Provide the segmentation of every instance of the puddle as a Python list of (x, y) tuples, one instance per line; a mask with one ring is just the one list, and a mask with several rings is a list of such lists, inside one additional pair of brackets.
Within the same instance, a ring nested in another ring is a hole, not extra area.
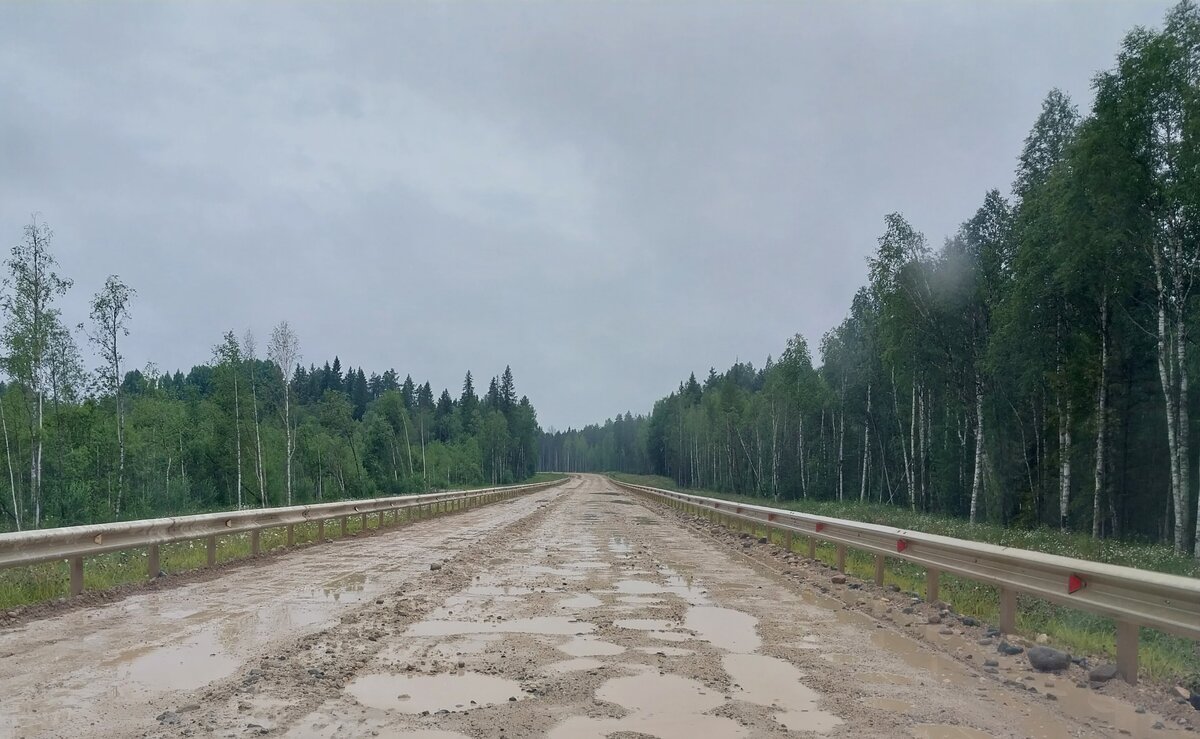
[(608, 545), (609, 552), (620, 554), (627, 554), (632, 552), (632, 545), (626, 540), (622, 538), (610, 538)]
[(691, 650), (675, 647), (659, 646), (657, 647), (638, 647), (634, 650), (651, 655), (658, 655), (671, 657), (688, 656), (694, 654), (693, 650)]
[(776, 721), (791, 731), (798, 730), (825, 733), (842, 724), (843, 720), (835, 715), (817, 708), (821, 694), (800, 682), (803, 673), (793, 665), (783, 660), (767, 656), (750, 654), (726, 654), (722, 660), (723, 667), (733, 681), (741, 687), (741, 692), (732, 693), (736, 699), (779, 710), (775, 717)]
[(535, 617), (493, 622), (445, 621), (424, 621), (412, 624), (405, 633), (408, 636), (448, 636), (495, 633), (512, 633), (546, 635), (573, 635), (595, 631), (594, 624), (581, 622), (565, 617)]
[(667, 631), (650, 631), (647, 635), (652, 638), (672, 642), (681, 642), (690, 640), (695, 638), (693, 635), (681, 632)]
[(847, 665), (856, 663), (858, 659), (852, 655), (844, 653), (826, 653), (821, 655), (823, 659), (837, 665)]
[(965, 668), (947, 657), (927, 651), (917, 642), (895, 633), (881, 630), (874, 630), (871, 635), (871, 642), (876, 647), (896, 655), (910, 666), (930, 673), (935, 677), (948, 680), (952, 677), (966, 678)]
[(992, 735), (974, 728), (943, 724), (918, 724), (912, 728), (912, 736), (918, 739), (992, 739)]
[(549, 739), (602, 739), (617, 732), (646, 735), (664, 739), (693, 739), (697, 737), (745, 737), (747, 731), (734, 720), (704, 714), (726, 703), (724, 696), (694, 680), (675, 675), (648, 672), (637, 676), (616, 678), (606, 681), (595, 693), (597, 700), (618, 704), (630, 712), (622, 718), (592, 718), (581, 716), (572, 717), (555, 726), (548, 734)]
[(653, 605), (662, 603), (662, 599), (645, 596), (631, 595), (618, 597), (617, 600), (622, 603), (634, 605)]
[(385, 674), (366, 675), (355, 679), (346, 686), (346, 690), (362, 705), (380, 710), (416, 714), (426, 711), (433, 713), (441, 710), (460, 711), (508, 702), (510, 697), (525, 698), (518, 681), (488, 675), (468, 673), (408, 676)]
[(565, 673), (598, 669), (606, 664), (596, 659), (583, 657), (551, 663), (545, 667), (549, 671), (559, 673)]
[(184, 643), (152, 649), (139, 654), (123, 668), (123, 679), (139, 683), (157, 690), (183, 690), (199, 688), (213, 681), (231, 674), (240, 666), (241, 660), (227, 653), (218, 641), (217, 633), (206, 631)]
[(907, 713), (913, 709), (912, 704), (901, 700), (882, 697), (875, 697), (864, 700), (864, 705), (873, 708), (893, 713)]
[(571, 562), (563, 564), (562, 567), (572, 569), (606, 569), (611, 567), (610, 563), (599, 561), (579, 561), (577, 562)]
[(731, 609), (708, 606), (695, 606), (688, 609), (683, 626), (694, 632), (701, 638), (720, 648), (731, 652), (748, 653), (756, 651), (761, 645), (761, 640), (756, 631), (757, 618), (743, 612)]
[(579, 637), (557, 646), (560, 651), (574, 657), (611, 656), (623, 653), (626, 649), (619, 645), (597, 639), (586, 637)]
[(645, 631), (668, 631), (675, 628), (679, 625), (674, 622), (666, 620), (646, 619), (626, 619), (614, 621), (614, 626), (625, 629)]
[(646, 581), (636, 580), (622, 580), (617, 582), (614, 586), (616, 592), (626, 595), (644, 595), (659, 594), (664, 592), (664, 588), (658, 584)]
[(587, 594), (583, 594), (561, 601), (557, 604), (562, 608), (581, 609), (598, 607), (604, 604), (602, 600), (594, 596)]
[(335, 578), (326, 582), (321, 585), (324, 595), (335, 600), (340, 600), (342, 593), (361, 593), (364, 589), (367, 579), (365, 573), (352, 573)]

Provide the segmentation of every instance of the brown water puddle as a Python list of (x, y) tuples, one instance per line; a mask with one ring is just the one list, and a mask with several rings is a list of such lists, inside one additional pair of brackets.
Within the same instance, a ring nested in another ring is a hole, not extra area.
[(762, 642), (756, 631), (757, 619), (752, 615), (732, 609), (710, 606), (693, 606), (687, 610), (684, 622), (684, 628), (695, 632), (699, 637), (726, 651), (744, 653), (750, 653), (758, 650)]
[(610, 656), (621, 654), (625, 651), (625, 647), (590, 637), (578, 637), (556, 647), (559, 650), (573, 657)]
[(822, 695), (802, 683), (803, 673), (793, 665), (783, 660), (768, 656), (751, 654), (727, 654), (722, 659), (723, 667), (732, 680), (740, 687), (742, 692), (733, 694), (736, 699), (779, 710), (774, 716), (776, 721), (791, 731), (797, 730), (825, 733), (844, 723), (842, 719), (833, 714), (816, 708)]
[(607, 569), (611, 567), (611, 564), (607, 562), (597, 561), (577, 561), (562, 564), (561, 567), (573, 570), (576, 569)]
[(675, 675), (647, 672), (640, 675), (610, 679), (596, 691), (596, 699), (624, 707), (629, 713), (621, 718), (592, 718), (581, 716), (572, 717), (555, 726), (548, 734), (549, 739), (603, 739), (616, 732), (636, 733), (664, 739), (694, 739), (698, 737), (725, 737), (734, 738), (746, 736), (746, 730), (734, 720), (703, 714), (726, 703), (724, 696), (694, 680)]
[(184, 690), (197, 688), (233, 673), (241, 663), (241, 659), (230, 654), (215, 632), (206, 630), (189, 640), (178, 644), (136, 651), (128, 655), (131, 659), (116, 671), (122, 682), (129, 681), (158, 690)]
[(893, 713), (908, 713), (915, 707), (910, 703), (905, 701), (883, 697), (873, 697), (862, 701), (868, 707)]
[(666, 620), (650, 619), (624, 619), (613, 622), (615, 627), (626, 629), (644, 631), (670, 631), (678, 626), (678, 623)]
[(565, 617), (534, 617), (492, 622), (452, 621), (448, 620), (424, 621), (412, 624), (405, 632), (407, 636), (453, 636), (475, 634), (502, 633), (512, 633), (542, 635), (574, 635), (594, 632), (595, 625)]
[(433, 713), (441, 710), (452, 711), (465, 711), (484, 706), (508, 702), (513, 698), (520, 700), (526, 697), (517, 681), (478, 673), (417, 675), (372, 674), (355, 678), (344, 689), (364, 706), (381, 710), (417, 714), (427, 711)]

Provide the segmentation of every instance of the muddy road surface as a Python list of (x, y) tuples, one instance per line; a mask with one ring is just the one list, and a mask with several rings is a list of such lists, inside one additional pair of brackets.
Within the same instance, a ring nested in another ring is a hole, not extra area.
[(984, 671), (984, 649), (963, 648), (972, 635), (953, 632), (940, 641), (904, 630), (903, 608), (919, 617), (901, 593), (833, 592), (821, 568), (792, 566), (764, 544), (741, 540), (619, 491), (601, 477), (585, 476), (515, 500), (406, 526), (381, 534), (313, 547), (198, 582), (131, 595), (119, 602), (30, 622), (0, 633), (0, 736), (99, 737), (259, 736), (460, 738), (471, 737), (633, 738), (816, 736), (1002, 737), (1187, 736), (1186, 727), (1117, 697), (1093, 695), (1067, 678), (1035, 674), (1013, 657)]

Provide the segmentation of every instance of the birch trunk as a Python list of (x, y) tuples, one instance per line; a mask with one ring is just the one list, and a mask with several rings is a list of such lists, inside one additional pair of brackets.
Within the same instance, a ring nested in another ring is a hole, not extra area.
[(976, 420), (974, 466), (970, 508), (970, 523), (975, 523), (977, 519), (978, 504), (983, 485), (983, 469), (985, 441), (983, 415), (983, 385), (982, 380), (976, 372), (975, 385), (975, 410)]
[(15, 485), (15, 475), (13, 469), (6, 418), (3, 406), (3, 398), (0, 396), (0, 424), (3, 428), (7, 466), (10, 480), (10, 487), (12, 498), (14, 520), (17, 531), (21, 531), (21, 511)]
[(1060, 472), (1059, 521), (1061, 530), (1066, 531), (1068, 527), (1069, 509), (1072, 470), (1071, 465), (1071, 449), (1072, 445), (1071, 430), (1071, 411), (1070, 402), (1066, 401), (1063, 405), (1059, 434), (1060, 440)]
[(868, 482), (870, 449), (869, 444), (869, 439), (871, 404), (871, 383), (868, 381), (866, 401), (866, 415), (864, 423), (863, 462), (861, 483), (860, 488), (860, 502), (865, 501)]

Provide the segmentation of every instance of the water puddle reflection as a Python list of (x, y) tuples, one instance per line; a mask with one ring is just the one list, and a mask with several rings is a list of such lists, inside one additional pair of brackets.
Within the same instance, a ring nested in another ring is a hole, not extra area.
[(611, 656), (623, 653), (625, 648), (619, 645), (589, 637), (579, 637), (557, 646), (560, 651), (574, 657), (605, 656)]
[(833, 714), (816, 708), (821, 694), (800, 682), (803, 674), (793, 665), (783, 660), (767, 656), (750, 654), (727, 654), (722, 659), (722, 664), (732, 680), (741, 687), (742, 693), (735, 693), (736, 699), (779, 710), (774, 719), (789, 730), (798, 730), (825, 733), (842, 724), (842, 719)]
[(761, 645), (761, 640), (756, 631), (757, 618), (738, 610), (709, 606), (695, 606), (688, 609), (684, 622), (684, 627), (694, 632), (701, 638), (726, 651), (744, 653), (756, 652)]
[(675, 675), (651, 673), (608, 680), (596, 692), (597, 699), (619, 705), (630, 712), (622, 718), (592, 718), (580, 716), (570, 718), (554, 727), (547, 735), (552, 739), (602, 739), (617, 732), (646, 735), (663, 739), (693, 739), (697, 737), (744, 737), (747, 731), (734, 720), (704, 714), (724, 704), (725, 700), (720, 693), (709, 689), (697, 681)]
[(362, 705), (381, 710), (415, 714), (441, 711), (465, 711), (484, 706), (508, 702), (511, 697), (521, 701), (525, 696), (517, 681), (489, 675), (468, 673), (408, 676), (385, 674), (374, 674), (357, 677), (345, 689)]

